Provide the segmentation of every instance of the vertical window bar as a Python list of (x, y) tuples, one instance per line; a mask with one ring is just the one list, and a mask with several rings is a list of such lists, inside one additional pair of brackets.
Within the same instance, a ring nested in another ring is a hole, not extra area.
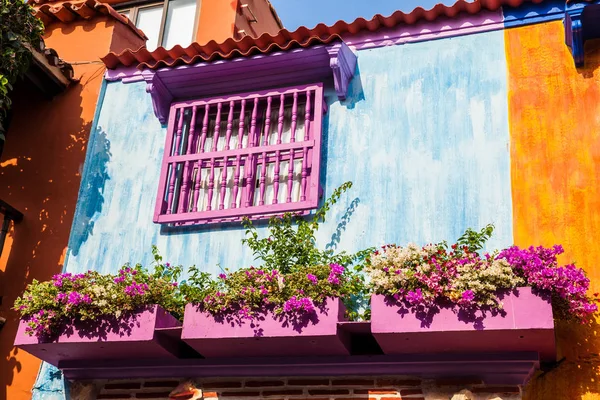
[(265, 204), (266, 175), (267, 165), (268, 165), (267, 160), (266, 146), (268, 146), (270, 126), (272, 98), (270, 95), (267, 99), (267, 104), (266, 117), (264, 129), (263, 140), (262, 145), (264, 149), (262, 153), (262, 164), (261, 169), (260, 184), (259, 205), (261, 206)]
[[(292, 202), (293, 177), (294, 169), (294, 150), (290, 150), (289, 164), (288, 169), (288, 183), (286, 203)], [(293, 97), (293, 102), (291, 120), (291, 131), (290, 144), (295, 142), (297, 120), (298, 92), (294, 92)]]
[(233, 123), (234, 111), (234, 107), (235, 103), (232, 99), (229, 104), (229, 113), (227, 122), (226, 141), (225, 146), (225, 150), (230, 150), (230, 142), (232, 131)]
[(210, 211), (212, 209), (212, 205), (214, 186), (214, 175), (215, 163), (215, 159), (214, 157), (210, 159), (210, 172), (208, 186), (208, 197), (207, 202), (206, 211)]
[[(245, 170), (246, 174), (246, 194), (245, 207), (249, 207), (253, 202), (251, 201), (253, 192), (253, 184), (255, 172), (254, 170), (253, 159), (255, 157), (249, 156), (246, 159), (246, 166)], [(258, 107), (258, 98), (254, 98), (254, 104), (251, 119), (250, 131), (248, 141), (248, 147), (250, 148), (254, 147), (255, 141), (256, 127), (256, 123)]]
[[(305, 202), (306, 198), (306, 190), (308, 171), (307, 172), (308, 156), (308, 147), (303, 145), (302, 173), (301, 171), (301, 195), (300, 200)], [(307, 89), (306, 94), (305, 115), (304, 138), (305, 142), (309, 140), (310, 115), (311, 111), (311, 91)]]
[[(231, 208), (237, 208), (237, 197), (240, 184), (241, 155), (238, 151), (235, 163), (234, 183), (233, 188)], [(241, 102), (241, 107), (239, 119), (238, 142), (237, 148), (239, 151), (242, 147), (244, 134), (245, 124), (245, 111), (246, 101), (244, 98)]]
[(201, 142), (200, 153), (204, 153), (205, 151), (205, 146), (208, 128), (209, 121), (209, 117), (210, 105), (206, 103), (204, 116), (203, 120), (202, 131)]
[[(276, 160), (274, 172), (274, 195), (272, 204), (276, 204), (278, 203), (280, 172), (281, 153), (280, 150), (277, 150), (276, 155)], [(284, 123), (285, 101), (285, 94), (282, 93), (280, 96), (280, 101), (278, 118), (277, 143), (278, 145), (282, 143), (282, 138)]]
[[(191, 176), (190, 161), (185, 161), (184, 168), (184, 173), (178, 212), (180, 213), (188, 211), (189, 193), (189, 187)], [(189, 133), (187, 143), (187, 148), (184, 154), (191, 154), (192, 151), (195, 133), (195, 127), (196, 111), (197, 107), (194, 105), (192, 109), (192, 113), (190, 121)]]
[(213, 142), (212, 149), (213, 152), (217, 151), (217, 147), (219, 138), (220, 130), (221, 117), (222, 107), (222, 102), (219, 102), (217, 107), (217, 113), (215, 123)]
[(226, 193), (227, 177), (228, 161), (228, 157), (224, 157), (222, 171), (221, 176), (222, 174), (221, 186), (219, 204), (219, 210), (223, 210), (224, 208), (225, 197)]
[(282, 137), (284, 125), (284, 118), (285, 106), (284, 101), (286, 96), (282, 93), (280, 96), (280, 105), (278, 119), (278, 123), (277, 144), (281, 144), (282, 142)]
[[(173, 199), (175, 188), (176, 183), (177, 167), (177, 163), (173, 162), (171, 165), (171, 173), (168, 191), (167, 200), (167, 214), (171, 214), (174, 210)], [(172, 155), (178, 155), (181, 142), (182, 129), (184, 116), (184, 108), (179, 108), (179, 118), (176, 133), (175, 147), (172, 151)]]
[(246, 99), (241, 100), (241, 108), (239, 120), (238, 142), (237, 148), (242, 150), (243, 145), (243, 141), (245, 130), (245, 117)]
[(298, 92), (294, 92), (293, 97), (293, 103), (291, 121), (291, 135), (290, 142), (293, 143), (295, 142), (296, 133), (297, 119), (298, 96)]

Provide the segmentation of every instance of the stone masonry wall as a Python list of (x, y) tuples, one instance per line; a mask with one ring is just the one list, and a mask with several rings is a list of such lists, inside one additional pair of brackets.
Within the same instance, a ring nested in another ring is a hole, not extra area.
[[(514, 400), (521, 399), (521, 388), (517, 386), (495, 386), (483, 385), (481, 381), (465, 379), (424, 380), (407, 377), (325, 377), (321, 378), (291, 377), (287, 378), (203, 379), (191, 379), (195, 387), (201, 390), (202, 395), (199, 399), (216, 400), (255, 400), (259, 399), (276, 400), (404, 400)], [(77, 382), (72, 384), (71, 399), (80, 400), (114, 400), (137, 399), (169, 400), (169, 393), (184, 380), (178, 379), (149, 379), (147, 380), (112, 380), (89, 383)]]

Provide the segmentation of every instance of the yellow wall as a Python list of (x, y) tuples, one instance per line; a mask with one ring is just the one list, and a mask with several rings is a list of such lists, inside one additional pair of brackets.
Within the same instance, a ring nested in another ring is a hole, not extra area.
[[(511, 144), (511, 165), (514, 231), (515, 244), (522, 246), (563, 244), (566, 252), (560, 261), (567, 262), (576, 261), (577, 265), (585, 269), (592, 282), (592, 292), (600, 292), (600, 178), (600, 41), (586, 43), (585, 68), (576, 69), (572, 57), (564, 43), (564, 28), (560, 21), (505, 30), (505, 37), (509, 85), (509, 109)], [(526, 389), (524, 399), (600, 399), (600, 385), (598, 379), (600, 345), (597, 322), (586, 326), (559, 323), (557, 327), (558, 358), (566, 357), (565, 361), (556, 369), (542, 376), (536, 375)]]

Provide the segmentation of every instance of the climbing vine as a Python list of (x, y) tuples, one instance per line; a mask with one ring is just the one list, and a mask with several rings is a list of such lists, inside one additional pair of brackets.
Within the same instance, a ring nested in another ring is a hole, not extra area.
[(0, 153), (5, 138), (6, 120), (11, 105), (10, 94), (14, 84), (27, 70), (31, 55), (30, 49), (39, 47), (40, 42), (43, 32), (43, 23), (34, 16), (32, 7), (27, 4), (22, 0), (0, 0)]

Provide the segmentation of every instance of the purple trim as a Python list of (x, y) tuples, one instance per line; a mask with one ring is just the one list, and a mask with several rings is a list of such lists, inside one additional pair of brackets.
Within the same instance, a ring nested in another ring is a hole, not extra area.
[(215, 317), (209, 313), (200, 311), (191, 303), (186, 307), (181, 339), (206, 358), (223, 357), (263, 357), (276, 356), (280, 357), (299, 356), (330, 356), (349, 355), (349, 336), (338, 329), (338, 322), (344, 320), (345, 308), (340, 299), (330, 299), (312, 315), (298, 317), (287, 317), (275, 316), (272, 312), (268, 312), (251, 321), (240, 318), (238, 314), (221, 317)]
[(358, 57), (350, 50), (344, 42), (328, 47), (328, 52), (330, 56), (330, 65), (333, 72), (335, 89), (337, 95), (340, 100), (345, 100), (348, 89), (348, 86), (354, 74)]
[(158, 75), (147, 73), (142, 74), (143, 78), (147, 83), (146, 92), (151, 94), (155, 116), (159, 119), (160, 123), (164, 125), (168, 118), (170, 105), (173, 100), (173, 96), (167, 86), (162, 81)]
[(365, 376), (388, 375), (406, 375), (427, 378), (471, 377), (481, 379), (485, 384), (514, 385), (524, 384), (539, 366), (538, 356), (533, 353), (504, 353), (502, 354), (480, 354), (474, 355), (462, 354), (389, 356), (302, 357), (256, 358), (200, 359), (162, 360), (124, 360), (120, 362), (87, 362), (79, 361), (63, 362), (59, 366), (67, 379), (87, 379), (192, 377), (196, 378), (213, 377), (270, 377), (293, 376), (333, 376), (356, 375)]
[(259, 55), (251, 57), (217, 61), (210, 63), (201, 63), (189, 66), (140, 71), (128, 68), (107, 71), (106, 80), (121, 80), (125, 83), (139, 81), (143, 78), (148, 84), (147, 91), (152, 97), (155, 114), (163, 125), (167, 122), (170, 103), (177, 99), (195, 98), (200, 99), (226, 93), (263, 90), (264, 88), (289, 86), (311, 82), (328, 82), (333, 79), (335, 89), (340, 100), (345, 99), (348, 84), (354, 74), (356, 55), (342, 42), (326, 46), (320, 45), (309, 48)]
[[(506, 315), (485, 317), (482, 328), (460, 321), (452, 310), (442, 309), (427, 328), (413, 314), (397, 315), (398, 308), (387, 305), (381, 295), (372, 298), (372, 322), (338, 322), (343, 309), (339, 301), (327, 303), (328, 312), (318, 311), (319, 322), (294, 331), (294, 326), (282, 326), (281, 321), (268, 314), (261, 321), (239, 325), (219, 322), (209, 315), (201, 313), (189, 305), (186, 310), (184, 327), (160, 309), (159, 317), (151, 310), (138, 314), (128, 331), (108, 332), (103, 339), (96, 334), (88, 335), (76, 326), (75, 334), (63, 335), (53, 341), (42, 341), (24, 334), (24, 321), (20, 326), (15, 345), (59, 367), (69, 379), (173, 377), (301, 376), (338, 375), (412, 375), (427, 378), (465, 376), (477, 377), (489, 384), (523, 384), (540, 365), (538, 359), (553, 360), (554, 344), (553, 323), (549, 303), (526, 288), (521, 289), (503, 299)], [(205, 359), (188, 345), (210, 357)], [(95, 324), (95, 331), (106, 332)]]
[[(317, 208), (319, 199), (318, 186), (323, 109), (323, 84), (318, 83), (287, 88), (172, 103), (154, 218), (155, 223), (190, 224), (237, 221), (246, 216), (255, 218), (279, 213), (296, 211), (305, 212)], [(266, 169), (288, 162), (287, 196), (284, 202), (275, 198), (265, 201)], [(291, 137), (289, 142), (281, 143), (279, 134), (275, 139), (270, 122), (273, 101), (282, 113), (285, 107), (292, 105), (292, 114), (287, 122), (282, 114), (278, 121), (277, 132), (282, 130), (285, 122), (291, 123)], [(243, 110), (246, 118), (252, 107), (247, 143), (241, 146), (241, 139), (246, 133), (242, 124), (245, 118), (238, 115), (234, 120), (240, 124), (240, 129), (234, 137), (238, 144), (233, 150), (228, 144), (231, 139), (235, 110)], [(182, 127), (185, 120), (187, 126), (202, 132), (200, 146), (182, 146)], [(160, 101), (165, 100), (156, 89), (164, 87), (159, 75), (146, 75), (154, 85), (152, 95)], [(305, 114), (301, 116), (305, 124), (303, 132), (296, 132), (299, 105), (306, 105)], [(201, 187), (200, 182), (205, 182), (208, 176), (207, 201), (199, 205), (198, 195)], [(191, 123), (194, 108), (204, 110), (204, 117), (201, 123)], [(226, 133), (221, 144), (220, 136), (222, 115), (229, 115)], [(294, 179), (294, 163), (289, 160), (302, 163), (301, 183)], [(235, 185), (229, 189), (225, 178), (228, 168), (234, 168), (233, 173)], [(299, 199), (292, 199), (292, 188), (300, 186)], [(212, 142), (210, 148), (204, 146), (208, 136)], [(194, 186), (194, 192), (190, 202), (189, 187)], [(244, 167), (244, 178), (239, 179), (242, 163)], [(221, 182), (215, 181), (220, 171)], [(260, 182), (259, 191), (255, 186), (256, 181)], [(209, 125), (214, 126), (213, 131), (208, 132)], [(208, 112), (215, 109), (217, 114)]]
[(457, 18), (441, 17), (432, 22), (424, 21), (414, 24), (403, 24), (390, 28), (383, 28), (373, 32), (367, 31), (356, 35), (348, 34), (343, 36), (343, 41), (350, 46), (359, 50), (414, 42), (419, 42), (502, 29), (504, 28), (502, 10), (500, 9), (496, 11), (482, 11), (474, 15), (467, 15)]
[(25, 333), (26, 321), (20, 321), (14, 345), (55, 366), (61, 361), (78, 359), (83, 360), (127, 359), (144, 358), (156, 358), (175, 357), (174, 346), (170, 346), (169, 341), (163, 341), (156, 331), (181, 326), (180, 322), (158, 306), (153, 306), (145, 311), (134, 314), (126, 318), (96, 320), (87, 322), (78, 320), (75, 324), (65, 326), (62, 333), (57, 337), (41, 339), (35, 336), (30, 336)]
[(115, 69), (107, 69), (105, 73), (105, 79), (108, 81), (117, 81), (121, 80), (125, 83), (128, 83), (143, 80), (142, 75), (142, 71), (135, 66), (123, 67), (125, 66), (121, 66)]
[(459, 309), (440, 307), (433, 316), (417, 315), (412, 311), (401, 308), (384, 296), (374, 295), (371, 299), (372, 314), (371, 321), (371, 328), (373, 335), (385, 354), (435, 353), (456, 352), (491, 352), (502, 351), (513, 352), (534, 351), (540, 353), (542, 360), (555, 360), (554, 324), (551, 304), (549, 300), (532, 293), (531, 288), (525, 287), (508, 294), (502, 300), (505, 311), (501, 314), (482, 313), (479, 311), (472, 314)]

